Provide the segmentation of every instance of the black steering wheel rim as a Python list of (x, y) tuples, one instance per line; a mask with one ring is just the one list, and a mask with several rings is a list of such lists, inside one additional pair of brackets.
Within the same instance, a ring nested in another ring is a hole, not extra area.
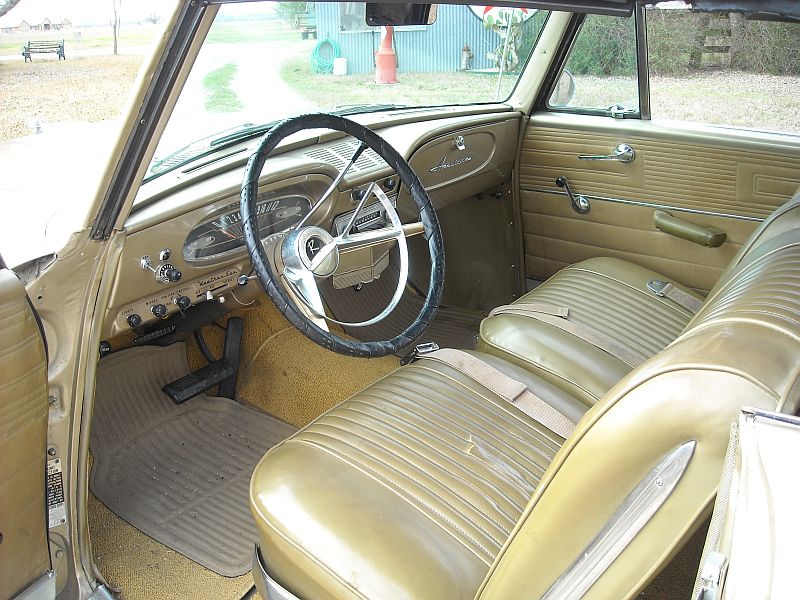
[[(434, 318), (442, 297), (444, 280), (444, 249), (439, 221), (424, 187), (405, 159), (390, 145), (374, 132), (351, 120), (331, 114), (315, 113), (297, 116), (278, 123), (263, 137), (258, 147), (248, 160), (241, 189), (241, 210), (244, 238), (252, 265), (263, 288), (280, 312), (304, 335), (322, 347), (343, 355), (364, 358), (380, 357), (396, 354), (420, 336)], [(256, 213), (258, 185), (262, 169), (269, 155), (285, 137), (303, 130), (316, 128), (340, 131), (364, 143), (379, 154), (396, 173), (414, 201), (424, 228), (423, 234), (428, 243), (431, 265), (431, 274), (425, 302), (415, 320), (403, 331), (389, 340), (364, 342), (342, 338), (321, 328), (298, 309), (290, 299), (273, 270), (259, 235)]]

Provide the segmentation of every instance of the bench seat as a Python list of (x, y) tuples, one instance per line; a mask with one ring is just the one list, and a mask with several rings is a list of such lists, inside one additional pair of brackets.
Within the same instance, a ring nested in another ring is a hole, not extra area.
[[(616, 343), (643, 361), (661, 351), (676, 339), (692, 321), (692, 313), (668, 298), (659, 296), (647, 287), (650, 280), (668, 281), (667, 277), (626, 261), (610, 258), (595, 258), (567, 267), (515, 302), (513, 306), (539, 303), (566, 307), (569, 311), (569, 320)], [(568, 392), (591, 406), (635, 367), (563, 329), (530, 317), (511, 314), (499, 314), (486, 318), (481, 325), (477, 349), (503, 358), (527, 369)], [(765, 220), (746, 242), (710, 293), (706, 301), (711, 301), (730, 281), (738, 266), (752, 253), (775, 237), (800, 226), (800, 191), (794, 197)], [(697, 299), (702, 297), (674, 281), (670, 281), (675, 287)]]
[[(663, 349), (680, 334), (693, 316), (690, 312), (669, 299), (655, 295), (647, 286), (650, 280), (666, 278), (662, 275), (631, 263), (613, 258), (594, 258), (565, 268), (539, 287), (517, 300), (514, 306), (544, 303), (568, 308), (570, 320), (582, 326), (589, 327), (623, 346), (643, 361)], [(484, 320), (481, 325), (478, 349), (496, 355), (525, 368), (564, 389), (591, 406), (618, 381), (633, 369), (632, 365), (561, 329), (529, 317), (512, 314), (500, 314)], [(682, 288), (688, 293), (701, 298), (689, 290)]]
[[(668, 344), (622, 377), (591, 408), (521, 367), (487, 354), (477, 354), (577, 424), (565, 441), (495, 393), (478, 377), (422, 357), (345, 401), (266, 454), (254, 471), (249, 496), (260, 539), (253, 576), (264, 597), (358, 600), (390, 598), (489, 600), (522, 598), (562, 598), (588, 579), (586, 598), (635, 598), (711, 512), (731, 429), (743, 406), (797, 414), (800, 380), (800, 228), (774, 227), (774, 219), (731, 265), (704, 304), (672, 341), (669, 335), (681, 325), (673, 318), (655, 341), (636, 339), (630, 345), (644, 353)], [(641, 293), (635, 282), (651, 273), (615, 261), (595, 261), (572, 268), (538, 292), (538, 302), (571, 301), (574, 315), (604, 314), (604, 331), (615, 334), (613, 317), (639, 325), (651, 307), (660, 316), (676, 313)], [(595, 288), (573, 298), (562, 291), (570, 280)], [(601, 295), (598, 281), (608, 283), (628, 300)], [(575, 341), (573, 363), (591, 364)], [(792, 207), (779, 219), (798, 217)]]

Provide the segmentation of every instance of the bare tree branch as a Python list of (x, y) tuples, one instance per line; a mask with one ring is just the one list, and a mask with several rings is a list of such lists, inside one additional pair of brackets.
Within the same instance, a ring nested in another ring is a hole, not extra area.
[(0, 18), (16, 6), (21, 0), (0, 0)]

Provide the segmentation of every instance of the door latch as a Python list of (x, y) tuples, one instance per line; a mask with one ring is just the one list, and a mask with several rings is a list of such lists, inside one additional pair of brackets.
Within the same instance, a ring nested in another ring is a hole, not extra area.
[(582, 154), (578, 156), (579, 160), (611, 161), (612, 160), (627, 164), (632, 163), (636, 157), (635, 149), (626, 143), (619, 144), (610, 154), (601, 155), (599, 154)]

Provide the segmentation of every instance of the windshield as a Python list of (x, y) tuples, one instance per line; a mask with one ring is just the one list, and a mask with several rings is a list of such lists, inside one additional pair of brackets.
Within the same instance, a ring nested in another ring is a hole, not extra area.
[(149, 180), (244, 137), (262, 134), (276, 120), (309, 112), (335, 112), (339, 114), (505, 101), (513, 90), (546, 20), (546, 11), (461, 5), (439, 5), (435, 22), (430, 26), (372, 27), (365, 23), (365, 3), (349, 2), (268, 2), (222, 5), (199, 54), (147, 172)]

